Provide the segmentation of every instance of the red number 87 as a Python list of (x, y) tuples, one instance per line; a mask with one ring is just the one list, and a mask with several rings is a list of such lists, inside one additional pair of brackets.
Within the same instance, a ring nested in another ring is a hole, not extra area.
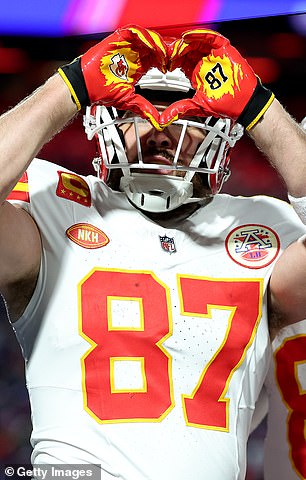
[[(171, 309), (169, 288), (151, 272), (117, 270), (109, 269), (93, 269), (79, 285), (80, 313), (80, 333), (92, 346), (82, 359), (84, 402), (84, 408), (99, 422), (161, 421), (174, 406), (172, 378), (172, 358), (162, 345), (172, 333)], [(227, 331), (220, 347), (203, 371), (192, 393), (182, 396), (182, 406), (187, 424), (198, 427), (228, 430), (228, 414), (229, 400), (225, 396), (232, 376), (243, 360), (247, 350), (253, 340), (261, 314), (262, 279), (211, 279), (200, 277), (178, 276), (178, 286), (181, 303), (181, 314), (211, 318), (211, 308), (222, 308), (230, 311)], [(122, 362), (137, 362), (142, 373), (142, 386), (137, 389), (121, 389), (116, 386), (114, 379), (114, 368)], [(116, 324), (112, 314), (112, 308), (116, 301), (136, 302), (139, 314), (138, 322), (134, 325)]]

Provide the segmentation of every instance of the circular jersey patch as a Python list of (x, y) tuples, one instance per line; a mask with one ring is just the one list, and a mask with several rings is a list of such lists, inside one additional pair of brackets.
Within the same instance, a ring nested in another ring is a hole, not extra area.
[(272, 263), (279, 253), (280, 247), (280, 243), (278, 235), (270, 228), (263, 225), (246, 224), (235, 228), (235, 229), (230, 232), (226, 239), (225, 244), (227, 252), (231, 259), (238, 264), (244, 267), (256, 269), (265, 267)]

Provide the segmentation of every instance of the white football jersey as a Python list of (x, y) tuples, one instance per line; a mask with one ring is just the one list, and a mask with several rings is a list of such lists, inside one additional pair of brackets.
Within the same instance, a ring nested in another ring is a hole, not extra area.
[(267, 434), (264, 449), (264, 466), (265, 480), (298, 480), (306, 478), (306, 445), (305, 430), (306, 408), (306, 319), (282, 330), (272, 343), (274, 354), (265, 384), (266, 389), (269, 400), (269, 408), (267, 420)]
[(149, 480), (243, 480), (246, 472), (246, 447), (255, 403), (265, 378), (271, 353), (267, 321), (266, 288), (273, 264), (286, 246), (306, 231), (288, 204), (267, 197), (239, 198), (218, 194), (210, 204), (200, 209), (180, 224), (179, 228), (163, 228), (131, 205), (123, 193), (113, 191), (95, 177), (82, 177), (50, 163), (35, 160), (11, 195), (11, 199), (19, 198), (38, 224), (43, 241), (43, 256), (38, 285), (31, 301), (23, 315), (14, 325), (26, 361), (26, 375), (33, 417), (33, 464), (97, 464), (101, 466), (101, 479)]

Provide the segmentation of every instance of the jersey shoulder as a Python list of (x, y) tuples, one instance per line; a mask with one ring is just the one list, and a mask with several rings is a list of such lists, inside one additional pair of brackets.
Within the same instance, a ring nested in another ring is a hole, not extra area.
[(10, 194), (7, 198), (8, 201), (21, 204), (21, 206), (27, 210), (31, 210), (32, 205), (37, 201), (42, 202), (44, 198), (53, 200), (60, 199), (65, 199), (89, 207), (91, 206), (91, 196), (90, 181), (85, 177), (75, 173), (63, 167), (51, 162), (35, 158), (19, 180)]
[(261, 229), (263, 226), (266, 231), (273, 232), (274, 236), (278, 237), (282, 248), (284, 248), (297, 239), (306, 233), (306, 227), (299, 218), (291, 205), (286, 201), (276, 198), (263, 195), (259, 195), (247, 197), (241, 196), (234, 196), (226, 194), (221, 194), (216, 196), (213, 202), (213, 208), (220, 213), (220, 217), (225, 218), (230, 218), (231, 220), (229, 228), (246, 228), (252, 227)]
[(226, 194), (222, 194), (219, 196), (223, 197), (223, 201), (227, 201), (228, 205), (228, 209), (239, 215), (239, 213), (244, 211), (251, 217), (255, 215), (269, 220), (269, 223), (277, 225), (283, 222), (289, 221), (301, 228), (306, 228), (297, 215), (290, 203), (281, 199), (264, 195), (257, 195), (248, 197), (244, 196), (234, 196)]

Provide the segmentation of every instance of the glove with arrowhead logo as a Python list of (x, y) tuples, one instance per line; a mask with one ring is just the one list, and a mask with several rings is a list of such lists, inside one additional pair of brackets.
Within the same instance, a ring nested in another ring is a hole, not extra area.
[(167, 56), (167, 48), (160, 35), (155, 32), (136, 25), (130, 25), (117, 29), (114, 33), (107, 37), (69, 64), (61, 67), (58, 71), (66, 83), (77, 106), (78, 110), (87, 105), (97, 103), (118, 108), (124, 110), (130, 110), (144, 118), (149, 119), (154, 126), (160, 129), (159, 122), (159, 115), (155, 107), (146, 99), (135, 93), (135, 83), (152, 67), (156, 67), (163, 72), (166, 72)]

